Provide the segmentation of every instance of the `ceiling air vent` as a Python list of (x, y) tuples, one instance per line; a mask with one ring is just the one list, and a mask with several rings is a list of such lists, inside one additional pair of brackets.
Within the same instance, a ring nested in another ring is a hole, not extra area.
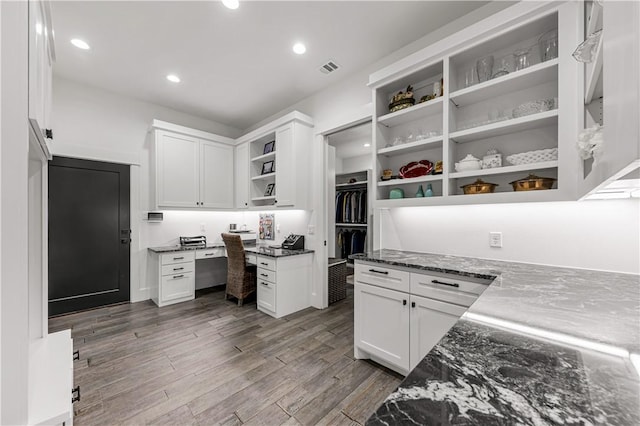
[(331, 60), (329, 60), (320, 67), (319, 69), (322, 73), (327, 74), (334, 73), (332, 72), (337, 71), (340, 67), (335, 61)]

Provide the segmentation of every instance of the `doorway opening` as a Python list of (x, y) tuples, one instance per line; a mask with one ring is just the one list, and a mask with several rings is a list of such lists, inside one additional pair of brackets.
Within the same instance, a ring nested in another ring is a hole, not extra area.
[[(353, 261), (348, 259), (350, 255), (370, 251), (373, 239), (372, 230), (372, 200), (373, 186), (372, 171), (373, 167), (372, 140), (372, 123), (369, 120), (327, 135), (327, 242), (330, 265), (339, 265), (343, 263), (346, 270), (347, 291), (353, 291)], [(332, 287), (330, 271), (329, 294), (329, 303), (331, 303)], [(334, 266), (339, 269), (343, 266)]]

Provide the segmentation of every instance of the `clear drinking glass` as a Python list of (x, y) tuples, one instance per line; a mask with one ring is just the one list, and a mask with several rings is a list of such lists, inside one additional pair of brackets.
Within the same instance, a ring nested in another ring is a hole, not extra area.
[(558, 37), (557, 30), (551, 30), (542, 34), (538, 42), (539, 47), (540, 51), (540, 57), (542, 62), (553, 59), (558, 57)]
[(465, 80), (464, 87), (469, 87), (474, 85), (478, 83), (478, 77), (476, 65), (475, 64), (471, 66), (465, 71)]
[(530, 56), (530, 49), (521, 49), (514, 52), (515, 61), (516, 65), (515, 71), (525, 69), (531, 65)]
[(478, 78), (481, 83), (487, 81), (492, 78), (493, 73), (493, 69), (494, 59), (492, 55), (489, 55), (478, 60), (477, 63)]
[(498, 59), (497, 62), (496, 72), (493, 74), (492, 78), (496, 78), (501, 76), (506, 75), (514, 71), (515, 71), (515, 56), (512, 54), (508, 54)]

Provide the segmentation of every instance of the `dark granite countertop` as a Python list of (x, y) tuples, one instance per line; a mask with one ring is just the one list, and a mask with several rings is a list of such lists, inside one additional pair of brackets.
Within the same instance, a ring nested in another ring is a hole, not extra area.
[(183, 251), (203, 250), (207, 249), (216, 248), (224, 248), (224, 243), (208, 243), (205, 247), (199, 246), (201, 247), (185, 247), (178, 244), (169, 246), (149, 247), (148, 250), (157, 253), (163, 253)]
[[(258, 245), (256, 246), (245, 246), (245, 252), (270, 257), (285, 257), (313, 253), (315, 251), (306, 249), (302, 250), (289, 250), (278, 248), (274, 248), (263, 245)], [(223, 248), (225, 247), (223, 243), (210, 243), (203, 247), (183, 247), (179, 245), (164, 246), (158, 247), (149, 247), (148, 250), (155, 253), (165, 253), (183, 251), (202, 250), (214, 248)]]
[(290, 250), (279, 248), (273, 248), (266, 246), (257, 246), (255, 247), (245, 247), (245, 252), (249, 253), (253, 253), (258, 255), (278, 258), (279, 257), (284, 257), (314, 253), (314, 251), (306, 249), (296, 250)]
[[(393, 265), (417, 270), (454, 273), (462, 276), (495, 277), (492, 283), (441, 341), (429, 353), (369, 420), (367, 424), (533, 424), (640, 424), (640, 379), (629, 358), (629, 353), (640, 354), (640, 276), (634, 275), (507, 262), (383, 249), (372, 253), (351, 256), (356, 260)], [(606, 345), (608, 349), (619, 350), (617, 355), (608, 355), (581, 347), (549, 341), (523, 332), (521, 326), (544, 332), (557, 333), (554, 337), (567, 342), (574, 337), (586, 342)]]

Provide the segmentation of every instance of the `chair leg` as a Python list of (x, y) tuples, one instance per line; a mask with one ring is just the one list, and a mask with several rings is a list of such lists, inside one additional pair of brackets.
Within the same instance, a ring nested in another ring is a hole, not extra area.
[(239, 297), (238, 302), (238, 307), (242, 307), (243, 305), (243, 299), (240, 299)]

